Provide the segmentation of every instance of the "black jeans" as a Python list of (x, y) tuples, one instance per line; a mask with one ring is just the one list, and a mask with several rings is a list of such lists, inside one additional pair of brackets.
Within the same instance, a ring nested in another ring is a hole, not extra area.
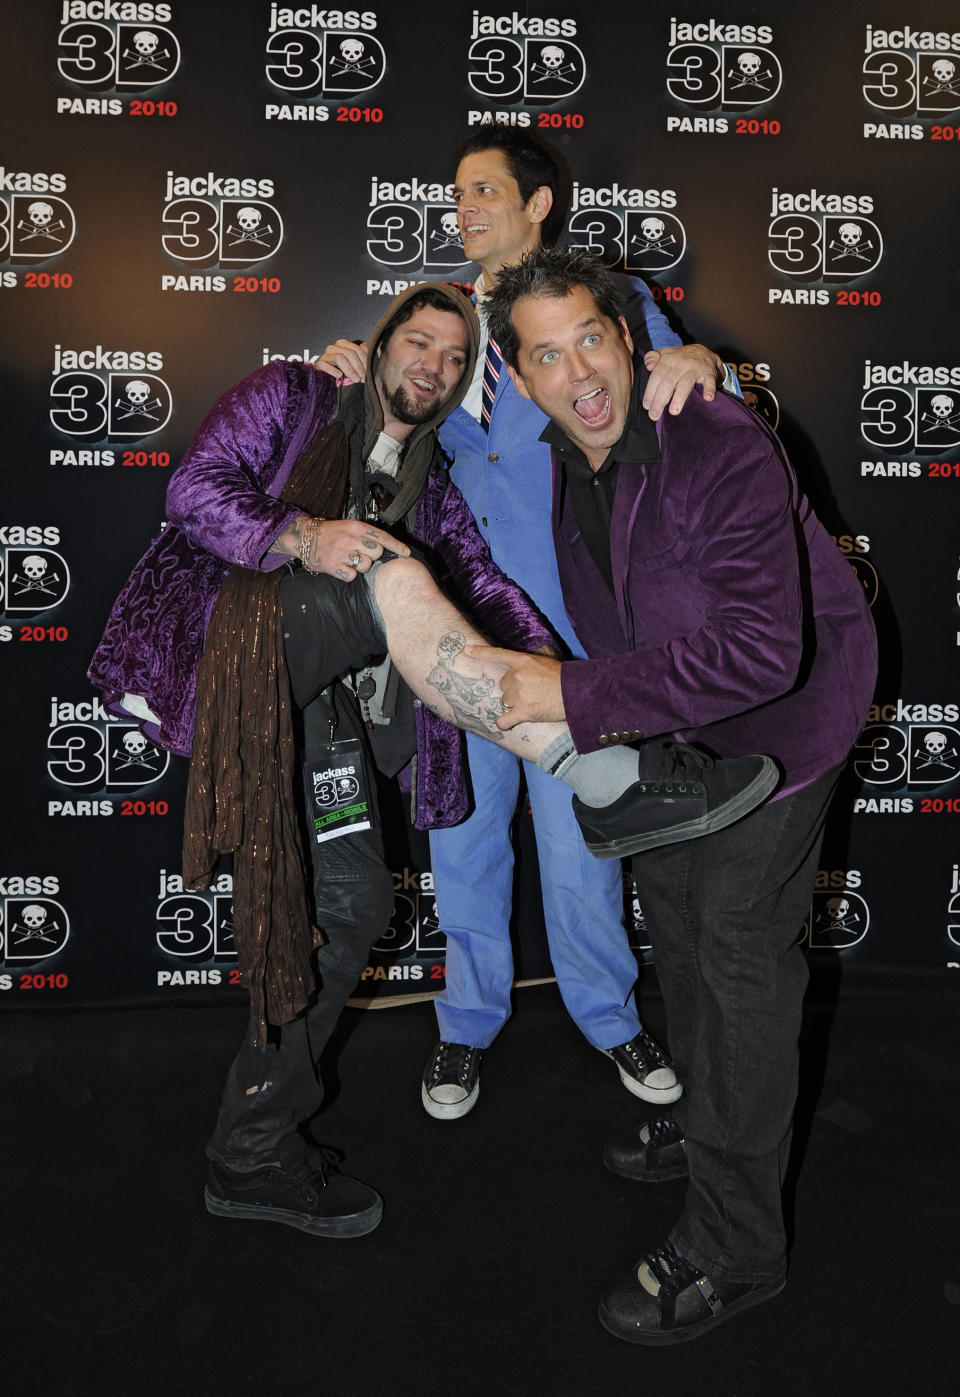
[(808, 965), (797, 939), (810, 906), (827, 810), (837, 782), (834, 771), (803, 790), (766, 805), (734, 825), (703, 838), (638, 855), (633, 862), (640, 904), (645, 914), (666, 1007), (671, 1053), (686, 1090), (674, 1113), (685, 1136), (690, 1177), (682, 1215), (670, 1235), (679, 1252), (715, 1279), (755, 1283), (780, 1280), (784, 1272), (786, 1248), (780, 1190), (789, 1151), (798, 1075), (798, 1040)]
[[(234, 1167), (295, 1158), (304, 1148), (297, 1128), (318, 1111), (324, 1097), (317, 1062), (364, 967), (371, 944), (384, 935), (394, 906), (392, 878), (384, 862), (382, 833), (371, 769), (370, 794), (371, 830), (347, 835), (320, 845), (310, 839), (316, 919), (327, 940), (316, 952), (317, 987), (312, 1004), (293, 1022), (272, 1028), (266, 1049), (254, 1048), (246, 1034), (229, 1071), (214, 1132), (207, 1146), (207, 1156)], [(323, 691), (339, 672), (364, 664), (383, 643), (363, 582), (347, 584), (297, 571), (281, 583), (286, 653), (295, 695), (300, 703), (304, 749), (326, 742), (330, 735), (330, 705)], [(341, 685), (334, 685), (338, 737), (367, 737), (355, 698)], [(302, 787), (299, 769), (296, 774), (298, 797)]]

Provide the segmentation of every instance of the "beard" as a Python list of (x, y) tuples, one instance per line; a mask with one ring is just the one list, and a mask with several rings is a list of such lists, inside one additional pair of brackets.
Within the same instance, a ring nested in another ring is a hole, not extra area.
[(387, 392), (381, 376), (378, 387), (385, 406), (396, 420), (406, 425), (415, 426), (431, 419), (443, 404), (439, 399), (428, 403), (420, 401), (408, 393), (401, 382), (392, 392)]

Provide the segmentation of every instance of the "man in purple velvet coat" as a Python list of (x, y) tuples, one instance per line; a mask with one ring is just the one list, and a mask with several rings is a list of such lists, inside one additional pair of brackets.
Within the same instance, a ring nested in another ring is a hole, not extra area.
[(685, 1203), (675, 1227), (600, 1302), (600, 1320), (617, 1337), (647, 1345), (687, 1340), (783, 1289), (786, 1257), (780, 1190), (791, 1137), (805, 964), (797, 939), (809, 906), (827, 810), (843, 763), (866, 717), (877, 671), (875, 637), (861, 587), (803, 496), (776, 437), (750, 409), (723, 394), (708, 409), (694, 392), (682, 414), (651, 423), (640, 409), (646, 378), (621, 314), (615, 284), (595, 259), (578, 251), (536, 253), (501, 275), (488, 318), (518, 389), (553, 419), (544, 434), (553, 451), (553, 530), (566, 609), (589, 658), (562, 663), (545, 656), (491, 655), (505, 664), (503, 729), (531, 721), (565, 721), (581, 753), (645, 735), (672, 734), (728, 757), (759, 750), (777, 758), (782, 780), (774, 796), (739, 822), (699, 840), (637, 854), (633, 866), (666, 1005), (671, 1050), (687, 1092), (671, 1113), (609, 1143), (604, 1162), (616, 1173), (645, 1182), (687, 1177)]
[[(153, 738), (177, 753), (203, 755), (220, 736), (197, 722), (198, 678), (212, 620), (229, 584), (242, 590), (279, 577), (289, 672), (296, 702), (297, 751), (325, 747), (336, 723), (336, 738), (365, 744), (370, 728), (361, 718), (358, 699), (342, 685), (311, 691), (311, 656), (344, 652), (327, 679), (367, 657), (343, 624), (356, 583), (385, 552), (404, 556), (416, 542), (489, 632), (525, 650), (551, 644), (551, 634), (524, 595), (493, 563), (459, 492), (450, 483), (436, 440), (436, 426), (459, 401), (476, 361), (477, 331), (473, 307), (452, 287), (413, 288), (393, 303), (371, 336), (371, 369), (366, 386), (340, 395), (332, 378), (290, 361), (270, 363), (225, 393), (202, 423), (168, 491), (168, 523), (125, 583), (88, 671), (114, 712), (136, 716)], [(367, 780), (371, 827), (312, 846), (314, 908), (309, 908), (301, 866), (294, 869), (289, 904), (255, 919), (235, 851), (234, 892), (237, 951), (253, 1004), (252, 1028), (231, 1067), (208, 1152), (207, 1207), (220, 1216), (277, 1220), (318, 1235), (357, 1236), (377, 1226), (383, 1205), (375, 1190), (334, 1170), (306, 1143), (301, 1130), (323, 1101), (317, 1061), (375, 941), (388, 927), (394, 904), (391, 876), (384, 863), (372, 782)], [(386, 765), (402, 766), (421, 737), (415, 801), (418, 823), (462, 820), (468, 807), (460, 733), (420, 706), (405, 725), (373, 724), (387, 738)], [(327, 584), (333, 612), (324, 631), (301, 610), (294, 590), (305, 582)], [(302, 783), (298, 762), (289, 761), (278, 784), (289, 793)], [(233, 842), (218, 836), (211, 840), (210, 859)], [(302, 924), (295, 935), (289, 922), (303, 902)], [(240, 654), (217, 677), (217, 686), (244, 657)], [(277, 758), (270, 750), (263, 765), (268, 775)], [(324, 944), (314, 945), (313, 912)], [(192, 886), (206, 886), (203, 867)], [(276, 865), (291, 852), (278, 847)], [(259, 663), (261, 630), (252, 662)]]

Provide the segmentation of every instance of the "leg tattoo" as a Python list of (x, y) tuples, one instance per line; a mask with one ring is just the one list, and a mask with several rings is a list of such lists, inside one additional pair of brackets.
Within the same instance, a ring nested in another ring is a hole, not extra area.
[[(427, 683), (442, 694), (453, 715), (453, 721), (460, 727), (501, 743), (505, 735), (496, 727), (496, 721), (502, 712), (500, 691), (497, 681), (484, 674), (470, 675), (463, 672), (462, 662), (458, 668), (457, 660), (466, 644), (465, 636), (459, 631), (449, 631), (442, 635), (437, 645), (438, 662), (426, 676)], [(433, 709), (442, 716), (447, 716), (438, 708)]]

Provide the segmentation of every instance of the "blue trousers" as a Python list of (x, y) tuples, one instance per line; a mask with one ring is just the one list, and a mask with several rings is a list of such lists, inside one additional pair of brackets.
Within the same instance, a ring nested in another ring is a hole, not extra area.
[[(513, 854), (511, 824), (519, 793), (520, 763), (515, 756), (482, 739), (466, 734), (475, 806), (474, 814), (456, 827), (430, 832), (430, 848), (440, 926), (447, 936), (446, 987), (435, 1002), (441, 1039), (484, 1049), (490, 1044), (509, 1015), (513, 965), (509, 928), (513, 896)], [(628, 1042), (641, 1028), (632, 996), (638, 968), (623, 927), (622, 871), (619, 861), (598, 861), (588, 852), (572, 814), (570, 789), (530, 763), (524, 763), (538, 852), (546, 932), (557, 983), (567, 1009), (591, 1045), (607, 1049)]]
[(680, 1253), (714, 1278), (746, 1283), (775, 1282), (783, 1277), (786, 1249), (780, 1190), (789, 1152), (798, 1074), (798, 1039), (808, 966), (798, 940), (810, 905), (826, 814), (838, 778), (835, 770), (802, 790), (759, 808), (736, 824), (706, 837), (636, 855), (633, 866), (666, 1007), (672, 1057), (686, 1091), (674, 1110), (685, 1135), (689, 1177), (683, 1212), (670, 1236)]

